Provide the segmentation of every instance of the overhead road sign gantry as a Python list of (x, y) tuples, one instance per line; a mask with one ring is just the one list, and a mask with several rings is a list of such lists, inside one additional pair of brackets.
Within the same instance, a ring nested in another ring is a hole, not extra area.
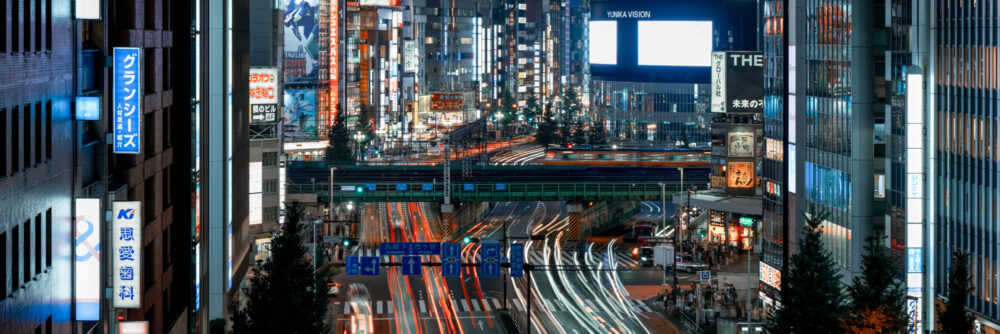
[(439, 255), (441, 252), (441, 243), (431, 242), (394, 243), (380, 243), (380, 255)]

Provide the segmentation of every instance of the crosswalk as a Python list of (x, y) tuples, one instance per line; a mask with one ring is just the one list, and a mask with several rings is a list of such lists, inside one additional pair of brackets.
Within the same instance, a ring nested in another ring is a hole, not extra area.
[[(496, 298), (487, 298), (483, 299), (452, 299), (451, 304), (455, 311), (467, 314), (485, 314), (497, 311), (503, 308), (502, 301)], [(559, 299), (536, 300), (535, 305), (545, 305), (550, 312), (568, 312), (572, 309), (580, 309), (584, 308), (569, 304)], [(379, 300), (371, 302), (370, 309), (376, 314), (385, 314), (390, 315), (398, 312), (392, 300)], [(332, 303), (331, 311), (347, 315), (351, 313), (351, 305), (347, 302), (336, 301)], [(513, 311), (526, 312), (526, 306), (520, 299), (510, 299), (507, 306)], [(631, 300), (633, 309), (637, 312), (654, 312), (644, 301), (636, 300)], [(433, 312), (428, 306), (432, 301), (420, 299), (416, 303), (418, 313), (422, 315)], [(584, 304), (591, 307), (596, 305), (594, 300), (586, 299)]]

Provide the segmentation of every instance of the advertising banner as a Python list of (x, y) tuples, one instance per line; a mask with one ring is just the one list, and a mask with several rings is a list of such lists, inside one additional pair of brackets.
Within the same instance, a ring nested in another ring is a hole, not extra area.
[(754, 181), (754, 162), (738, 162), (730, 161), (727, 164), (728, 188), (748, 188), (753, 187)]
[(249, 103), (251, 110), (251, 115), (250, 120), (251, 124), (256, 124), (273, 122), (277, 120), (278, 98), (279, 91), (277, 78), (278, 69), (274, 68), (253, 67), (249, 69)]
[(359, 6), (400, 6), (400, 0), (359, 0), (358, 3)]
[(285, 94), (284, 124), (285, 140), (290, 141), (317, 140), (316, 125), (316, 90), (286, 89)]
[(754, 157), (754, 135), (750, 132), (730, 132), (728, 136), (728, 157)]
[(77, 198), (75, 212), (76, 235), (74, 239), (75, 266), (74, 281), (74, 299), (76, 311), (75, 321), (96, 321), (100, 319), (100, 280), (101, 218), (100, 199), (94, 198)]
[(114, 277), (113, 298), (113, 307), (118, 308), (140, 308), (142, 287), (139, 283), (141, 275), (142, 241), (141, 202), (135, 201), (124, 202), (116, 201), (113, 205), (112, 213), (114, 217), (111, 233), (112, 243), (112, 269)]
[(284, 25), (284, 83), (294, 83), (313, 82), (317, 80), (319, 47), (318, 38), (319, 31), (318, 26), (318, 0), (285, 0)]
[(459, 92), (457, 93), (431, 93), (431, 111), (459, 111), (463, 110), (463, 94)]
[(726, 105), (725, 101), (726, 95), (726, 59), (725, 52), (713, 52), (711, 60), (711, 111), (717, 113), (724, 113), (726, 110)]
[(763, 113), (763, 56), (761, 52), (731, 52), (726, 52), (726, 73), (724, 79), (726, 87), (725, 91), (726, 111), (732, 113)]
[(140, 49), (119, 47), (113, 49), (113, 94), (114, 144), (113, 151), (117, 154), (139, 154), (142, 109), (141, 105), (142, 95), (140, 90), (141, 86), (142, 61)]
[(403, 41), (404, 57), (404, 73), (416, 73), (419, 63), (419, 55), (414, 41)]

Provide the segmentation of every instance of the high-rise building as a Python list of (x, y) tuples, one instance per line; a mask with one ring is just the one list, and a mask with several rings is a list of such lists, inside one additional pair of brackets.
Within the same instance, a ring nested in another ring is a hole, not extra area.
[(781, 275), (787, 266), (790, 242), (785, 237), (793, 235), (787, 232), (789, 218), (794, 219), (795, 215), (794, 205), (786, 212), (786, 207), (793, 204), (794, 189), (790, 189), (787, 180), (787, 175), (789, 157), (785, 155), (787, 145), (794, 147), (794, 137), (788, 137), (788, 133), (795, 133), (787, 121), (787, 99), (794, 91), (787, 86), (788, 82), (789, 56), (787, 52), (789, 45), (794, 45), (792, 36), (786, 33), (788, 26), (788, 0), (768, 0), (763, 3), (762, 49), (764, 58), (764, 109), (763, 116), (764, 156), (760, 168), (763, 192), (762, 199), (762, 220), (760, 228), (760, 272), (766, 271), (777, 274), (776, 280), (763, 281), (759, 285), (762, 296), (772, 300), (780, 298), (780, 288)]

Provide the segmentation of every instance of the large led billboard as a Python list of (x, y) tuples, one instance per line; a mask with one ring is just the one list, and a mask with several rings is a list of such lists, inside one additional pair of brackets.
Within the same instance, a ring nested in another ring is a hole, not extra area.
[(639, 20), (637, 24), (637, 34), (638, 66), (697, 66), (706, 67), (711, 65), (712, 39), (712, 21), (647, 21)]
[(592, 64), (600, 64), (613, 65), (617, 64), (617, 21), (609, 20), (603, 21), (590, 21), (589, 26), (589, 46), (590, 44), (589, 61)]
[(100, 199), (94, 198), (77, 198), (75, 210), (76, 238), (74, 238), (75, 244), (75, 269), (74, 276), (76, 316), (76, 321), (95, 321), (100, 319), (100, 272), (101, 228), (101, 216)]

